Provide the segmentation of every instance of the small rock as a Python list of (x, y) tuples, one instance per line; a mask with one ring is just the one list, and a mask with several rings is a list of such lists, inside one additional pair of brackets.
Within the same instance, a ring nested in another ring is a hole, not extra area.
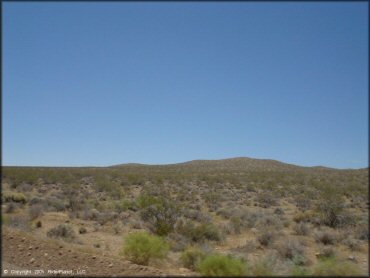
[(21, 242), (24, 242), (26, 240), (24, 236), (21, 240)]
[(31, 258), (29, 262), (31, 263), (31, 264), (35, 262), (35, 259), (33, 258)]
[(33, 248), (31, 245), (28, 249), (28, 250), (32, 250)]
[(48, 253), (44, 253), (44, 256), (47, 257), (48, 255)]
[(30, 251), (27, 255), (27, 256), (31, 256), (31, 255)]
[(314, 256), (318, 257), (322, 254), (318, 252), (314, 254), (316, 255)]
[(60, 251), (59, 252), (58, 254), (60, 255), (60, 256), (64, 254)]
[(113, 268), (113, 263), (112, 263), (107, 266), (111, 268), (112, 266)]
[(96, 259), (96, 256), (92, 256), (92, 259)]
[(64, 247), (61, 245), (58, 247), (61, 249)]
[(37, 246), (36, 245), (35, 250), (38, 250), (40, 248)]
[(13, 236), (11, 234), (9, 238), (12, 239), (13, 239)]

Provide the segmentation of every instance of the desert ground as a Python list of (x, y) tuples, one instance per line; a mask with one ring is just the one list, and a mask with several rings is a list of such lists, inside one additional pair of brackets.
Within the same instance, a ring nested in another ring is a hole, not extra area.
[(302, 167), (271, 160), (244, 158), (235, 158), (220, 160), (200, 160), (168, 165), (125, 164), (108, 167), (2, 167), (2, 276), (28, 275), (95, 276), (164, 276), (168, 275), (193, 276), (233, 275), (256, 276), (291, 275), (297, 276), (350, 275), (368, 276), (369, 205), (368, 188), (369, 168), (343, 170), (321, 167)]

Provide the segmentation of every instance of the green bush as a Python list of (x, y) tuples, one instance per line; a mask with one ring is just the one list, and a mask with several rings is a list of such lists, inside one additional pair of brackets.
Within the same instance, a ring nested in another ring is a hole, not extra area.
[[(161, 236), (166, 235), (172, 231), (179, 215), (179, 210), (177, 206), (170, 200), (166, 199), (162, 197), (152, 197), (148, 196), (151, 198), (145, 197), (144, 199), (140, 199), (139, 206), (143, 207), (140, 213), (141, 218), (148, 224), (150, 229), (155, 233)], [(144, 207), (150, 203), (153, 203), (146, 207)]]
[(128, 235), (125, 239), (124, 247), (123, 250), (123, 254), (127, 256), (129, 260), (137, 264), (147, 265), (151, 259), (162, 259), (166, 257), (169, 247), (167, 243), (160, 237), (150, 234), (146, 232), (138, 232)]
[(198, 271), (203, 275), (210, 276), (240, 276), (247, 275), (249, 271), (246, 264), (241, 259), (233, 258), (229, 256), (215, 254), (207, 256), (204, 260), (199, 263)]
[(339, 262), (334, 258), (330, 258), (322, 260), (314, 267), (313, 271), (313, 275), (322, 276), (326, 275), (335, 276), (343, 276), (356, 275), (360, 275), (361, 273), (358, 269), (358, 268), (354, 263), (346, 262)]
[(192, 270), (196, 270), (198, 267), (200, 262), (204, 259), (206, 255), (201, 250), (194, 248), (189, 248), (183, 252), (180, 258), (181, 261), (184, 267), (188, 268)]
[(12, 201), (16, 203), (21, 203), (25, 204), (26, 202), (26, 198), (24, 194), (23, 193), (13, 192), (6, 191), (2, 193), (2, 196), (3, 202), (10, 202)]

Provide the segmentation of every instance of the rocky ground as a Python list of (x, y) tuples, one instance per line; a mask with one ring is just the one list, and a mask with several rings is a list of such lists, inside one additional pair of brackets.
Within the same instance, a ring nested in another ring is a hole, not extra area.
[[(69, 248), (66, 244), (55, 241), (44, 241), (36, 238), (26, 233), (16, 230), (3, 228), (2, 235), (2, 276), (29, 276), (29, 274), (40, 276), (47, 276), (58, 275), (57, 271), (66, 271), (61, 275), (86, 276), (110, 276), (114, 275), (121, 276), (132, 276), (136, 275), (141, 276), (164, 276), (166, 273), (152, 267), (143, 266), (137, 265), (125, 260), (99, 255), (86, 253)], [(27, 273), (26, 271), (32, 271)]]

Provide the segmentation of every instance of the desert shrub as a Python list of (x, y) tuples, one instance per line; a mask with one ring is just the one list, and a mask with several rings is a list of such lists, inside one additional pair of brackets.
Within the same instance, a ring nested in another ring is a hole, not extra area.
[(257, 239), (259, 243), (263, 246), (270, 246), (272, 244), (276, 237), (275, 233), (269, 231), (265, 231), (258, 235)]
[(79, 234), (86, 234), (87, 233), (87, 229), (84, 227), (80, 227), (79, 230)]
[(36, 196), (36, 197), (31, 198), (29, 202), (30, 207), (32, 205), (40, 204), (44, 204), (45, 203), (45, 199), (41, 198)]
[(310, 272), (304, 267), (298, 265), (294, 265), (290, 273), (291, 276), (306, 276), (310, 275)]
[(4, 203), (7, 202), (12, 202), (25, 204), (27, 201), (25, 195), (22, 193), (6, 191), (4, 192), (2, 192), (2, 198)]
[(136, 200), (136, 205), (141, 209), (146, 208), (152, 205), (160, 203), (160, 201), (157, 197), (150, 195), (146, 193), (143, 193), (139, 195)]
[(115, 203), (115, 210), (119, 213), (124, 212), (128, 210), (135, 211), (137, 211), (137, 206), (136, 202), (130, 200), (124, 199), (126, 200), (117, 201), (119, 202)]
[(220, 241), (224, 238), (221, 232), (216, 226), (211, 223), (203, 223), (199, 225), (194, 225), (194, 223), (189, 221), (185, 223), (185, 224), (178, 228), (179, 233), (183, 234), (185, 236), (195, 242), (204, 242), (205, 240), (216, 241)]
[(17, 206), (14, 202), (10, 202), (6, 205), (5, 212), (6, 213), (12, 213), (16, 211), (17, 207)]
[(330, 275), (331, 276), (340, 276), (357, 275), (361, 275), (361, 273), (358, 267), (356, 264), (348, 262), (340, 262), (338, 261), (334, 258), (329, 258), (319, 261), (318, 263), (313, 269), (313, 275), (320, 276)]
[[(149, 199), (154, 203), (144, 208), (140, 211), (140, 215), (143, 221), (145, 221), (153, 232), (159, 235), (166, 235), (172, 231), (173, 231), (176, 221), (179, 215), (179, 210), (177, 206), (168, 199), (161, 197), (157, 197), (154, 199)], [(143, 202), (147, 204), (151, 202), (145, 201)]]
[(43, 209), (42, 205), (37, 204), (37, 205), (30, 206), (28, 210), (30, 218), (32, 219), (30, 220), (34, 220), (39, 217), (43, 215)]
[(51, 229), (47, 232), (47, 236), (53, 238), (59, 238), (64, 240), (65, 241), (70, 242), (76, 239), (76, 235), (74, 231), (71, 226), (63, 224), (59, 224), (59, 225)]
[(188, 268), (192, 270), (196, 270), (198, 268), (199, 264), (206, 256), (206, 254), (202, 251), (196, 248), (189, 248), (182, 253), (180, 259), (184, 267)]
[(177, 252), (184, 251), (187, 247), (189, 244), (189, 239), (187, 238), (183, 235), (176, 233), (170, 233), (167, 238), (169, 242), (171, 250), (175, 252)]
[(85, 220), (93, 220), (97, 221), (100, 216), (100, 212), (96, 209), (92, 209), (86, 208), (83, 210), (82, 217), (82, 219)]
[(315, 241), (321, 243), (325, 245), (330, 245), (335, 244), (337, 238), (335, 233), (329, 230), (317, 230), (319, 231), (315, 231), (314, 236)]
[(234, 212), (230, 209), (226, 208), (219, 208), (216, 212), (216, 214), (224, 218), (228, 219), (232, 217)]
[(184, 211), (183, 216), (189, 219), (200, 222), (209, 222), (213, 219), (208, 215), (206, 215), (201, 212), (202, 211), (189, 209)]
[(318, 253), (317, 257), (320, 259), (325, 259), (333, 257), (335, 257), (335, 252), (333, 248), (325, 246), (326, 247), (321, 248), (319, 252)]
[(361, 224), (356, 227), (355, 232), (356, 238), (362, 240), (369, 240), (369, 228), (367, 224)]
[(285, 214), (283, 209), (279, 207), (274, 210), (274, 214), (279, 215), (284, 215)]
[(298, 241), (294, 239), (288, 238), (288, 239), (282, 242), (278, 245), (277, 246), (277, 250), (278, 252), (283, 258), (291, 260), (296, 264), (299, 265), (304, 265), (307, 261), (305, 257), (305, 249), (303, 245)]
[(353, 251), (357, 251), (361, 250), (361, 242), (359, 240), (355, 239), (352, 237), (346, 237), (346, 238), (342, 240), (342, 243), (346, 246), (351, 250)]
[(282, 229), (283, 226), (280, 219), (277, 216), (268, 214), (263, 217), (262, 217), (257, 221), (256, 226), (257, 227), (261, 229), (272, 228), (275, 230), (279, 230)]
[(267, 257), (257, 262), (252, 266), (251, 270), (253, 275), (256, 276), (273, 276), (275, 273), (274, 269), (275, 265), (275, 263), (274, 258), (270, 257)]
[(273, 192), (266, 191), (257, 195), (257, 199), (256, 200), (262, 207), (267, 208), (271, 206), (275, 206), (278, 205), (278, 201), (276, 197), (271, 193)]
[(293, 226), (293, 231), (294, 229), (295, 234), (299, 235), (306, 236), (309, 234), (310, 230), (309, 226), (305, 223), (299, 222), (301, 223), (298, 223)]
[(36, 222), (36, 228), (41, 228), (42, 226), (42, 222), (40, 220)]
[(338, 194), (338, 189), (333, 186), (327, 186), (323, 188), (320, 197), (317, 201), (315, 205), (315, 209), (317, 212), (323, 224), (332, 227), (336, 227), (339, 223), (338, 215), (342, 212), (344, 202), (343, 197), (339, 192)]
[(51, 197), (46, 200), (46, 205), (45, 205), (49, 211), (55, 211), (60, 212), (65, 210), (66, 206), (63, 201), (58, 199), (55, 197)]
[(312, 212), (310, 211), (306, 211), (304, 212), (300, 212), (294, 215), (293, 220), (293, 221), (297, 223), (304, 222), (311, 222), (315, 216), (316, 215)]
[(303, 212), (310, 209), (312, 205), (312, 203), (311, 199), (307, 198), (307, 196), (303, 195), (297, 195), (299, 196), (295, 197), (295, 204), (299, 210), (303, 211)]
[(262, 212), (256, 211), (243, 210), (236, 213), (235, 217), (237, 217), (241, 220), (240, 223), (242, 223), (243, 227), (252, 228), (254, 228), (259, 220), (264, 217), (264, 214)]
[(344, 212), (338, 213), (336, 220), (336, 227), (341, 228), (347, 227), (351, 227), (355, 226), (359, 221), (357, 216), (352, 214), (347, 211), (342, 211)]
[(5, 223), (11, 227), (26, 231), (29, 231), (31, 227), (30, 222), (29, 216), (27, 215), (12, 215), (7, 218), (7, 223)]
[(233, 258), (229, 256), (215, 254), (208, 256), (199, 263), (198, 270), (202, 275), (211, 276), (236, 276), (247, 275), (249, 271), (247, 265), (241, 259)]
[(153, 235), (151, 235), (146, 232), (138, 232), (130, 234), (126, 237), (123, 249), (123, 254), (127, 256), (129, 260), (137, 264), (147, 265), (151, 259), (162, 259), (166, 257), (169, 247), (167, 243), (160, 237)]

